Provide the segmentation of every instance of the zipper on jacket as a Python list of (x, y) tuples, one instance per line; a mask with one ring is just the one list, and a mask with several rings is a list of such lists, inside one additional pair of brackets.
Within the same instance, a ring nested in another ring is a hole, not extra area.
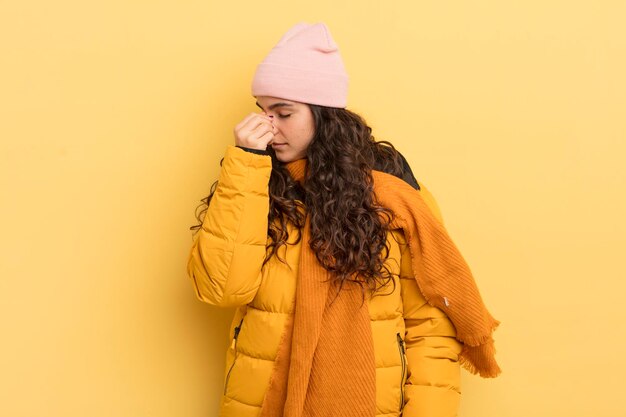
[(404, 405), (404, 386), (407, 367), (406, 362), (405, 350), (404, 341), (399, 333), (397, 333), (397, 340), (402, 367), (400, 386), (400, 402), (399, 409), (401, 413)]
[(230, 367), (228, 372), (226, 378), (224, 385), (224, 395), (226, 394), (228, 383), (229, 378), (232, 370), (234, 366), (238, 355), (237, 354), (237, 340), (243, 321), (243, 316), (239, 324), (239, 325), (234, 328), (234, 335), (233, 340), (231, 344), (231, 346), (235, 351), (234, 355), (235, 355), (233, 362)]

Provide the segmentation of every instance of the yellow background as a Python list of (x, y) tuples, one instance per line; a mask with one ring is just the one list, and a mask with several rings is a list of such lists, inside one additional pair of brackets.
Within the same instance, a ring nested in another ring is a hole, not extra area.
[(348, 108), (364, 116), (377, 138), (393, 142), (439, 201), (449, 231), (472, 268), (487, 307), (503, 324), (494, 334), (502, 376), (486, 380), (463, 371), (461, 417), (624, 416), (623, 393), (626, 370), (625, 314), (626, 158), (626, 7), (623, 1), (444, 2), (440, 1), (265, 2), (131, 1), (90, 2), (61, 0), (2, 2), (0, 12), (0, 189), (1, 193), (0, 300), (0, 415), (13, 417), (50, 416), (191, 417), (216, 416), (231, 312), (197, 302), (185, 270), (195, 209), (219, 173), (219, 163), (236, 123), (256, 109), (249, 90), (255, 67), (288, 28), (299, 21), (326, 22), (339, 46), (350, 77)]

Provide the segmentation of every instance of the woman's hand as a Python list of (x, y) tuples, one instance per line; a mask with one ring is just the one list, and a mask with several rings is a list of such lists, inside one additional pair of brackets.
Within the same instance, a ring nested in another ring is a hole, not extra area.
[(256, 149), (264, 150), (271, 144), (277, 131), (272, 122), (272, 116), (269, 116), (265, 113), (256, 113), (252, 112), (234, 127), (235, 145)]

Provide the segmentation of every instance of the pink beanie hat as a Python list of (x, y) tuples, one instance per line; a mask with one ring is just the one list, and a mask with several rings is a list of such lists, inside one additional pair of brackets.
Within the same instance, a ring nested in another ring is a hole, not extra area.
[(338, 47), (332, 38), (328, 27), (323, 23), (309, 24), (301, 21), (287, 31), (262, 62), (258, 65), (252, 82), (251, 91), (253, 96), (269, 96), (329, 107), (346, 108), (348, 85), (348, 77)]

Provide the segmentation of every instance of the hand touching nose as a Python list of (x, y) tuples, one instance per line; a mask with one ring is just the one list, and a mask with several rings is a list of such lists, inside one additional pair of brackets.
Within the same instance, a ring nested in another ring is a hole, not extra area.
[(249, 114), (240, 122), (235, 126), (234, 130), (235, 144), (241, 146), (256, 149), (265, 150), (272, 142), (277, 129), (273, 123), (273, 116), (267, 115), (265, 112), (261, 113), (253, 113)]

